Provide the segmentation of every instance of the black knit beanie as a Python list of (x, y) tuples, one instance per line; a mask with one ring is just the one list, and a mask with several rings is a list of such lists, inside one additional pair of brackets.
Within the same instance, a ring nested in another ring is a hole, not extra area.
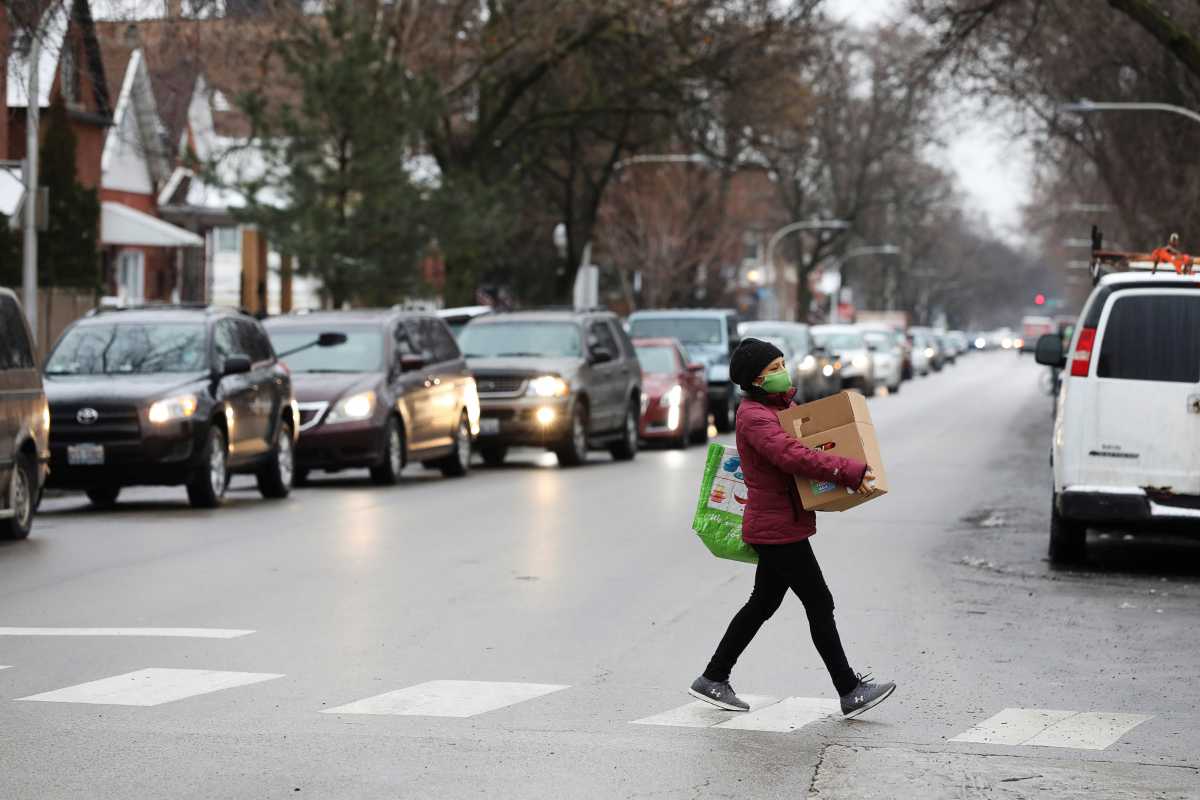
[(753, 338), (745, 338), (739, 343), (730, 360), (729, 371), (731, 380), (749, 394), (753, 392), (753, 384), (764, 368), (777, 358), (783, 357), (783, 353), (774, 344)]

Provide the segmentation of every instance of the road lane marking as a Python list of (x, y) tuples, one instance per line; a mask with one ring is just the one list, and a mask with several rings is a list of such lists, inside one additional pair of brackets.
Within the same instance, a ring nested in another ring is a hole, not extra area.
[(840, 704), (836, 701), (820, 698), (789, 697), (781, 700), (771, 697), (752, 695), (739, 695), (751, 707), (749, 712), (726, 711), (703, 701), (695, 701), (662, 713), (636, 720), (632, 724), (657, 725), (679, 727), (724, 729), (782, 733), (791, 732), (812, 723), (840, 714)]
[(0, 627), (0, 636), (55, 636), (78, 637), (159, 637), (227, 639), (237, 638), (255, 633), (255, 630), (192, 628), (117, 628), (33, 627)]
[(0, 670), (8, 669), (12, 667), (8, 665), (0, 665)]
[(779, 702), (778, 698), (754, 695), (739, 695), (751, 708), (750, 712), (727, 711), (706, 702), (697, 700), (661, 713), (633, 721), (631, 724), (653, 725), (698, 728), (711, 728), (728, 721), (739, 715), (744, 715)]
[(1007, 708), (958, 736), (953, 737), (950, 741), (1017, 746), (1022, 745), (1097, 750), (1103, 750), (1115, 743), (1123, 735), (1153, 716), (1102, 712), (1081, 712), (1056, 710)]
[(279, 674), (164, 668), (148, 668), (137, 671), (17, 699), (23, 701), (75, 703), (135, 706), (154, 706), (212, 692), (249, 685), (283, 677)]
[(466, 718), (496, 710), (569, 688), (565, 685), (500, 682), (435, 680), (359, 700), (331, 709), (323, 709), (321, 713), (422, 716)]

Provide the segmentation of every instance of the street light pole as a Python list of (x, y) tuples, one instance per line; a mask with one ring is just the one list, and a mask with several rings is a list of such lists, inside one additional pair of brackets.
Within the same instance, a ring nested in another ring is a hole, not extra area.
[(29, 67), (26, 127), (26, 150), (24, 176), (25, 194), (23, 245), (22, 299), (35, 343), (38, 339), (37, 268), (37, 232), (39, 117), (40, 110), (39, 87), (39, 63), (42, 31), (39, 27), (31, 38), (27, 62)]
[[(797, 221), (781, 227), (771, 236), (765, 249), (763, 260), (764, 272), (768, 264), (773, 272), (775, 268), (774, 256), (775, 249), (781, 240), (792, 233), (810, 230), (845, 230), (849, 228), (851, 223), (845, 220), (813, 220)], [(778, 276), (783, 274), (779, 271), (776, 278), (776, 292), (777, 298), (783, 298), (785, 282)]]
[(1171, 104), (1151, 102), (1095, 102), (1087, 100), (1081, 100), (1075, 103), (1061, 104), (1058, 108), (1063, 112), (1086, 113), (1108, 111), (1156, 111), (1177, 114), (1188, 118), (1195, 122), (1200, 123), (1200, 113), (1187, 108)]
[(900, 252), (897, 246), (890, 244), (866, 246), (856, 248), (849, 251), (835, 262), (839, 276), (839, 288), (831, 292), (829, 324), (838, 324), (838, 299), (841, 289), (841, 272), (845, 263), (855, 258), (871, 255), (894, 255)]

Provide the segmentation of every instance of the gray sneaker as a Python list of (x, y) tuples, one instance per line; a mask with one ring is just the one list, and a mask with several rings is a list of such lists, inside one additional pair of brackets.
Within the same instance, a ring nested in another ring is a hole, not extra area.
[(728, 681), (720, 682), (709, 680), (702, 675), (695, 680), (688, 691), (690, 695), (720, 708), (731, 711), (750, 711), (750, 705), (738, 698)]
[(894, 692), (896, 685), (892, 682), (877, 683), (873, 681), (870, 674), (859, 674), (859, 684), (850, 692), (840, 697), (843, 716), (847, 718), (853, 718), (874, 707), (885, 700)]

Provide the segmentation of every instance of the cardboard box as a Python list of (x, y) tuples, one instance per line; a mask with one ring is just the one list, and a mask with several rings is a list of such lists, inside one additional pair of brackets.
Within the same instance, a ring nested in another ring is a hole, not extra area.
[(888, 485), (878, 443), (865, 398), (856, 392), (843, 392), (837, 395), (785, 410), (778, 415), (786, 432), (809, 448), (868, 463), (876, 475), (875, 491), (868, 495), (862, 495), (851, 489), (836, 483), (814, 480), (799, 476), (795, 478), (802, 505), (808, 511), (845, 511), (887, 493)]

